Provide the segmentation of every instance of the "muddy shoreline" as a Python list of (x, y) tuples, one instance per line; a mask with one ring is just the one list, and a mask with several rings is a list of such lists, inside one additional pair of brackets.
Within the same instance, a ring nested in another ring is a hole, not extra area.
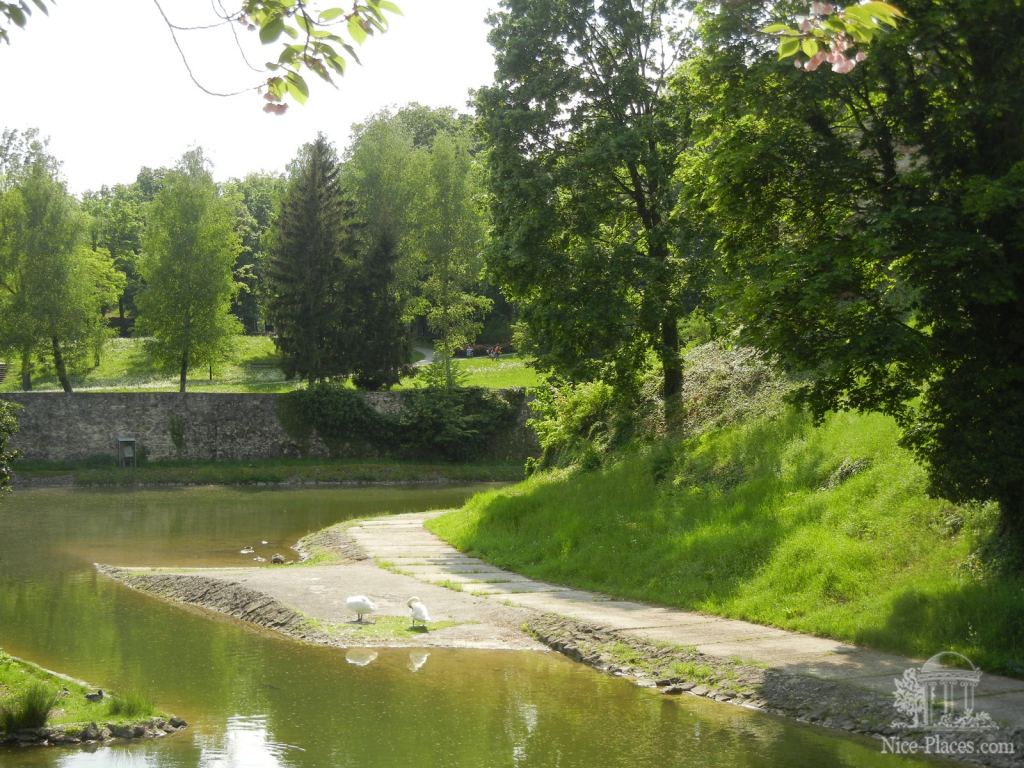
[[(878, 739), (898, 737), (909, 740), (925, 735), (897, 731), (893, 726), (893, 696), (838, 680), (827, 680), (742, 661), (703, 654), (693, 648), (646, 641), (626, 633), (523, 607), (498, 606), (485, 598), (458, 595), (504, 612), (500, 623), (528, 633), (538, 644), (598, 671), (627, 680), (658, 695), (673, 697), (696, 696), (823, 727)], [(160, 598), (212, 610), (301, 641), (337, 647), (420, 647), (428, 637), (400, 640), (341, 637), (317, 630), (303, 614), (260, 590), (226, 579), (197, 574), (149, 573), (97, 565), (100, 572), (133, 588)], [(1024, 744), (1024, 728), (956, 735), (956, 740), (973, 743), (974, 754), (957, 757), (964, 762), (1007, 768), (1024, 766), (1024, 753), (1019, 748), (1014, 755), (982, 755), (987, 744), (1002, 741)], [(382, 570), (362, 559), (366, 555), (343, 531), (326, 529), (306, 538), (298, 549), (337, 550), (337, 558), (348, 565), (324, 567), (340, 573), (347, 568)], [(250, 569), (262, 573), (263, 584), (296, 572), (295, 567), (276, 569)], [(474, 647), (440, 642), (438, 636), (428, 640), (451, 647)]]

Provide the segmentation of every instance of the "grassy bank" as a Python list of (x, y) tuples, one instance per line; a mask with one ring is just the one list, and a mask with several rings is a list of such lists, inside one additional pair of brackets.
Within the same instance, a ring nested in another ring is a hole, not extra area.
[[(212, 378), (208, 370), (191, 371), (187, 389), (196, 392), (283, 393), (304, 386), (303, 382), (286, 378), (280, 366), (281, 360), (273, 340), (264, 336), (238, 336), (233, 339), (231, 351), (227, 358), (213, 369)], [(178, 375), (155, 368), (145, 348), (146, 338), (115, 338), (108, 342), (98, 365), (88, 370), (72, 374), (71, 379), (75, 391), (116, 392), (140, 391), (155, 392), (178, 392)], [(454, 364), (466, 373), (465, 385), (489, 388), (532, 387), (539, 383), (538, 373), (523, 360), (508, 354), (497, 361), (484, 358), (457, 359)], [(33, 389), (39, 391), (57, 391), (61, 388), (52, 369), (40, 368), (33, 378)], [(0, 384), (0, 392), (19, 391), (21, 386), (17, 365), (12, 363), (4, 380)], [(402, 381), (398, 388), (416, 386), (417, 381), (414, 375)], [(416, 352), (413, 358), (422, 359), (422, 353)]]
[(624, 454), (595, 471), (557, 470), (473, 498), (466, 506), (430, 522), (429, 527), (458, 548), (536, 578), (816, 634), (923, 658), (947, 649), (963, 653), (984, 669), (1024, 676), (1024, 576), (997, 572), (978, 552), (995, 521), (994, 508), (959, 506), (926, 497), (924, 472), (896, 442), (897, 429), (891, 420), (878, 415), (834, 414), (819, 428), (801, 415), (789, 410), (779, 418), (752, 421)]
[(288, 459), (206, 462), (167, 461), (150, 463), (136, 468), (117, 468), (108, 457), (93, 463), (37, 462), (19, 461), (14, 464), (15, 481), (28, 485), (71, 482), (77, 486), (122, 486), (166, 484), (228, 485), (342, 483), (463, 483), (516, 480), (522, 478), (522, 464), (505, 462), (460, 464), (439, 462), (435, 463), (392, 460)]
[(146, 697), (134, 692), (106, 696), (98, 702), (87, 701), (84, 694), (96, 691), (71, 679), (58, 676), (40, 667), (11, 657), (0, 650), (0, 732), (13, 732), (22, 728), (32, 728), (50, 725), (87, 724), (91, 722), (126, 723), (156, 715), (163, 716)]

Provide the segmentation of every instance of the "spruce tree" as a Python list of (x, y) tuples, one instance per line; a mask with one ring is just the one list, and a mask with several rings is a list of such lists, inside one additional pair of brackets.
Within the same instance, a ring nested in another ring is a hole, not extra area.
[(356, 323), (359, 330), (353, 350), (353, 369), (355, 385), (363, 389), (376, 390), (388, 388), (398, 383), (402, 376), (410, 372), (408, 334), (401, 317), (401, 310), (395, 275), (399, 252), (393, 241), (387, 234), (383, 234), (363, 253), (355, 281), (358, 309)]
[(333, 147), (321, 133), (314, 142), (303, 147), (290, 168), (290, 178), (273, 234), (268, 269), (270, 296), (268, 309), (277, 334), (276, 343), (283, 357), (285, 371), (290, 376), (301, 376), (311, 383), (349, 374), (352, 370), (352, 347), (356, 337), (353, 275), (356, 267), (357, 228), (352, 215), (353, 205), (343, 194), (340, 184), (338, 157)]

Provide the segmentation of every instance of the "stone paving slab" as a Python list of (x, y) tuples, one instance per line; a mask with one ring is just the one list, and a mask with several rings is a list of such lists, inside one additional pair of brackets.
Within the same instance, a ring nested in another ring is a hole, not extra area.
[[(436, 584), (445, 580), (462, 585), (468, 592), (509, 605), (553, 613), (648, 640), (691, 646), (708, 655), (740, 658), (793, 674), (839, 681), (885, 693), (894, 691), (894, 682), (908, 667), (919, 666), (921, 661), (864, 649), (842, 642), (714, 616), (615, 599), (595, 593), (538, 582), (517, 574), (511, 582), (487, 582), (473, 571), (477, 569), (486, 574), (506, 573), (476, 558), (461, 554), (422, 527), (425, 521), (443, 512), (401, 514), (352, 526), (347, 532), (373, 558), (388, 560), (415, 579)], [(975, 696), (979, 709), (998, 719), (1024, 726), (1024, 681), (985, 674)]]

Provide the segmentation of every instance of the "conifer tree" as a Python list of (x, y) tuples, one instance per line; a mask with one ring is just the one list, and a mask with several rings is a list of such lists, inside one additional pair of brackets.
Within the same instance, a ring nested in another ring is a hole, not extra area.
[(352, 300), (353, 278), (356, 265), (357, 227), (353, 219), (353, 204), (342, 194), (337, 153), (322, 133), (315, 141), (304, 146), (291, 166), (289, 182), (272, 236), (268, 273), (270, 296), (268, 309), (277, 334), (276, 342), (283, 358), (285, 371), (290, 376), (301, 376), (310, 383), (349, 374), (353, 367), (352, 348), (356, 334), (356, 309)]
[(400, 301), (396, 283), (396, 266), (400, 252), (390, 237), (382, 235), (362, 255), (354, 284), (357, 293), (356, 302), (358, 309), (357, 325), (360, 329), (353, 351), (353, 368), (355, 384), (360, 388), (374, 390), (384, 389), (398, 383), (402, 376), (410, 372), (408, 333), (402, 321)]

